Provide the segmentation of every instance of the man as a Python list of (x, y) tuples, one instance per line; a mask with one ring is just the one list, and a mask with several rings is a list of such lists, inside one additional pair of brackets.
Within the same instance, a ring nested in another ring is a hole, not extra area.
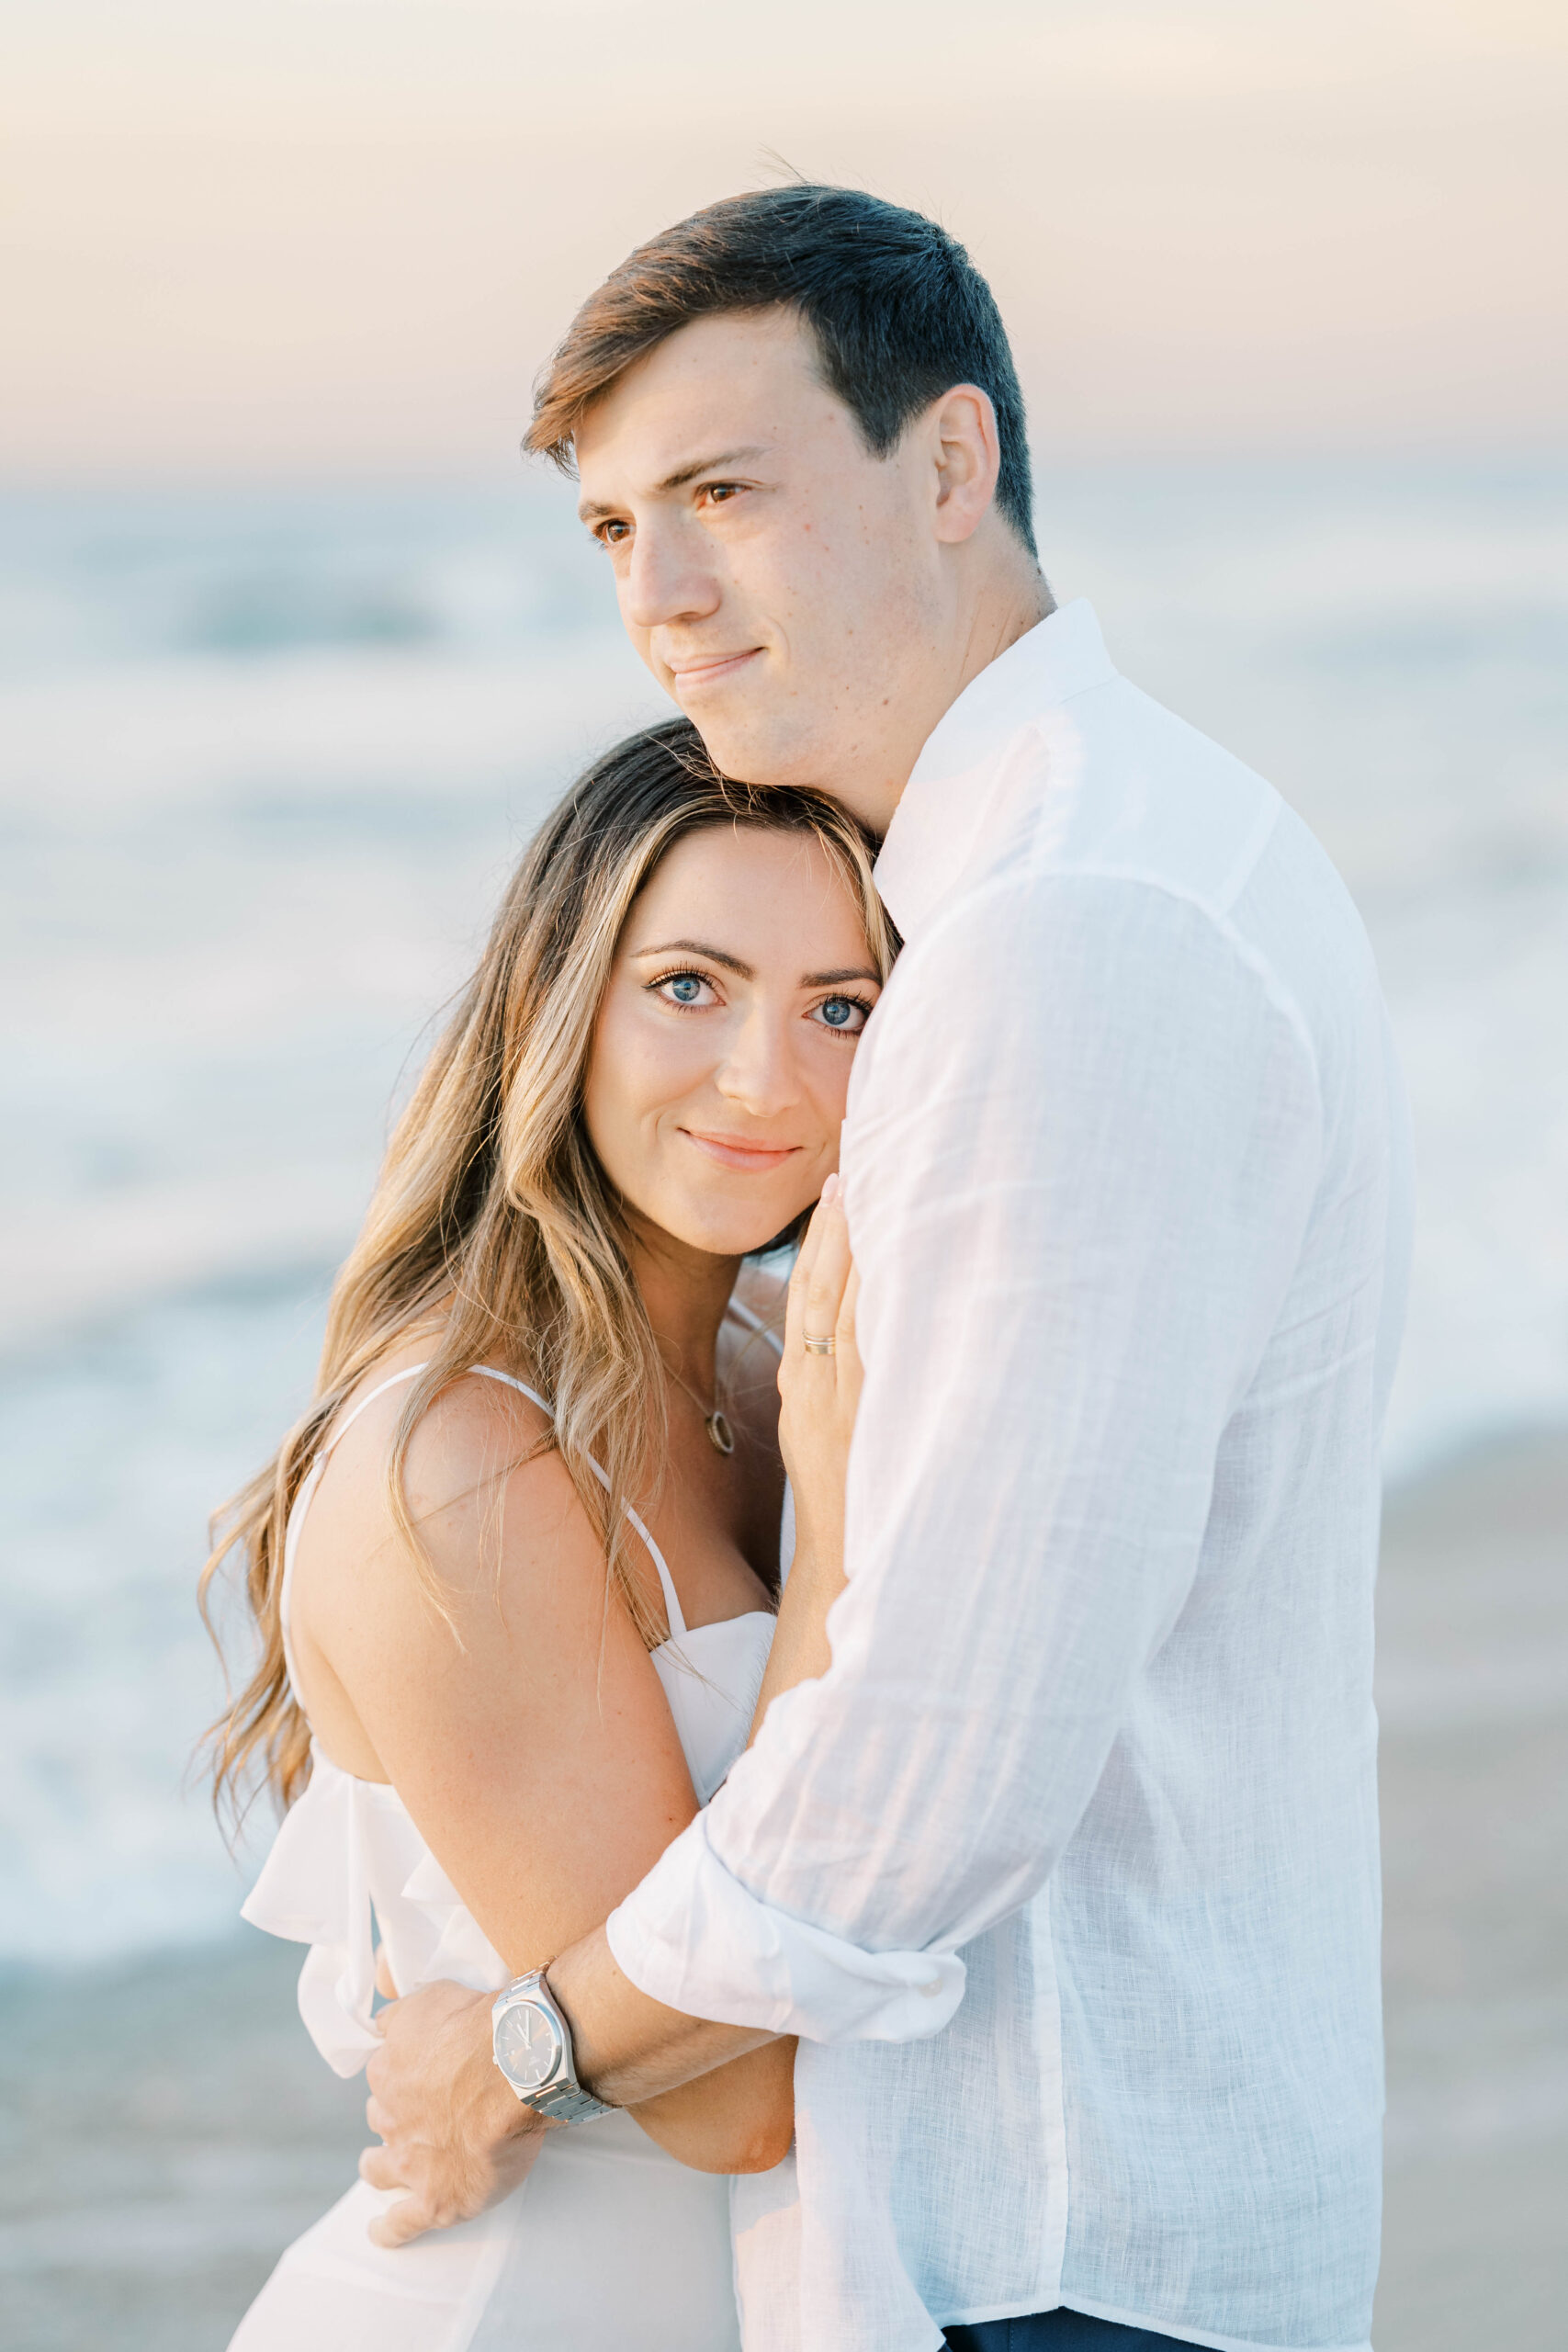
[[(1397, 1339), (1409, 1216), (1401, 1100), (1369, 948), (1342, 885), (1271, 788), (1116, 676), (1087, 606), (1055, 610), (1034, 553), (1022, 402), (995, 304), (964, 253), (932, 223), (851, 191), (794, 187), (716, 205), (637, 252), (585, 305), (542, 385), (530, 445), (577, 464), (584, 520), (607, 549), (628, 632), (729, 775), (822, 786), (887, 833), (878, 880), (908, 945), (857, 1058), (843, 1157), (865, 1367), (829, 1672), (780, 1701), (729, 1781), (602, 1931), (552, 1964), (533, 2020), (592, 2093), (620, 2103), (687, 2080), (773, 2033), (797, 2033), (798, 2206), (767, 2176), (739, 2211), (739, 2271), (748, 2345), (906, 2352), (951, 2344), (1365, 2348), (1376, 2262), (1381, 2089), (1371, 1630), (1380, 1423)], [(536, 2119), (491, 2066), (489, 2000), (435, 1986), (394, 2009), (373, 2079), (368, 2178), (412, 2192), (387, 2225), (395, 2238), (472, 2210), (522, 2169)]]

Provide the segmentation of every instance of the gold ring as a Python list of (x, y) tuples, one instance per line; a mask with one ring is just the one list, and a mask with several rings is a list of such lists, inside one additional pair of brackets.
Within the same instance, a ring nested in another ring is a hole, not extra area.
[(832, 1335), (815, 1336), (808, 1333), (803, 1335), (806, 1351), (813, 1355), (832, 1356), (836, 1351), (836, 1338)]

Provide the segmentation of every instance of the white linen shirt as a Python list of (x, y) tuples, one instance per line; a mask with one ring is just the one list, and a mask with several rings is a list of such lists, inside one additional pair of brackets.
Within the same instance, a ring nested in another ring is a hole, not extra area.
[(1344, 887), (1308, 831), (1265, 783), (1115, 674), (1087, 605), (1043, 620), (970, 684), (928, 741), (888, 834), (877, 878), (908, 944), (858, 1050), (842, 1154), (866, 1376), (849, 1477), (846, 1590), (830, 1613), (831, 1669), (774, 1702), (756, 1747), (609, 1923), (618, 1964), (646, 1992), (688, 2014), (798, 2033), (796, 2195), (789, 2168), (736, 2186), (738, 2276), (750, 2352), (929, 2352), (944, 2324), (1067, 2306), (1213, 2347), (1366, 2347), (1377, 2256), (1382, 2097), (1372, 1623), (1381, 1422), (1402, 1318), (1410, 1215), (1404, 1107), (1369, 944)]

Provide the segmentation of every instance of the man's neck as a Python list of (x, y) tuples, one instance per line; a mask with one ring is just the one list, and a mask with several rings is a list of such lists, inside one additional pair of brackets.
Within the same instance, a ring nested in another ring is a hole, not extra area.
[(1010, 566), (984, 581), (962, 615), (946, 659), (933, 662), (925, 673), (930, 687), (899, 738), (885, 745), (874, 812), (868, 808), (863, 767), (852, 794), (848, 789), (839, 795), (868, 815), (878, 831), (886, 831), (925, 744), (947, 713), (975, 679), (1056, 608), (1051, 592), (1037, 566)]
[(949, 709), (971, 683), (1021, 639), (1055, 610), (1055, 601), (1042, 574), (1035, 571), (1026, 588), (1014, 594), (987, 600), (972, 614), (955, 688), (947, 705)]

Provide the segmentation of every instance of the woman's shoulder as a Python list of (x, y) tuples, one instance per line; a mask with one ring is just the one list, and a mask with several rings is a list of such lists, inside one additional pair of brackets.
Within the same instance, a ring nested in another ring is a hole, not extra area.
[[(476, 1455), (491, 1456), (498, 1436), (511, 1442), (521, 1430), (536, 1440), (549, 1438), (553, 1425), (546, 1401), (522, 1372), (489, 1363), (457, 1366), (423, 1404), (408, 1440), (408, 1469), (416, 1476), (429, 1467), (433, 1456), (447, 1461), (457, 1474), (467, 1476), (479, 1466)], [(385, 1352), (345, 1396), (327, 1431), (323, 1450), (344, 1462), (373, 1457), (384, 1465), (389, 1444), (423, 1375), (436, 1369), (440, 1353), (439, 1335), (417, 1335)]]
[[(332, 1562), (356, 1578), (374, 1564), (378, 1577), (426, 1582), (421, 1567), (435, 1566), (442, 1580), (474, 1552), (477, 1529), (494, 1510), (500, 1492), (549, 1505), (546, 1517), (557, 1528), (576, 1495), (553, 1443), (550, 1415), (519, 1374), (491, 1365), (457, 1370), (420, 1409), (402, 1450), (400, 1489), (407, 1524), (397, 1529), (389, 1472), (400, 1424), (423, 1372), (437, 1359), (438, 1348), (427, 1338), (390, 1349), (345, 1397), (326, 1439), (332, 1464), (313, 1502), (300, 1553), (317, 1555), (316, 1587), (336, 1582)], [(417, 1547), (387, 1537), (406, 1534), (409, 1526), (419, 1532)]]
[[(481, 1758), (480, 1779), (527, 1737), (542, 1756), (550, 1743), (596, 1724), (599, 1679), (614, 1691), (646, 1666), (646, 1648), (627, 1613), (609, 1609), (603, 1543), (553, 1442), (549, 1414), (518, 1387), (473, 1367), (446, 1376), (427, 1403), (415, 1381), (424, 1361), (417, 1349), (389, 1353), (345, 1403), (339, 1439), (299, 1536), (293, 1641), (303, 1702), (325, 1750), (350, 1771), (395, 1785), (426, 1836), (426, 1805), (437, 1818), (455, 1784)], [(400, 1459), (400, 1418), (413, 1413)], [(356, 1400), (366, 1408), (350, 1428), (345, 1418)]]

